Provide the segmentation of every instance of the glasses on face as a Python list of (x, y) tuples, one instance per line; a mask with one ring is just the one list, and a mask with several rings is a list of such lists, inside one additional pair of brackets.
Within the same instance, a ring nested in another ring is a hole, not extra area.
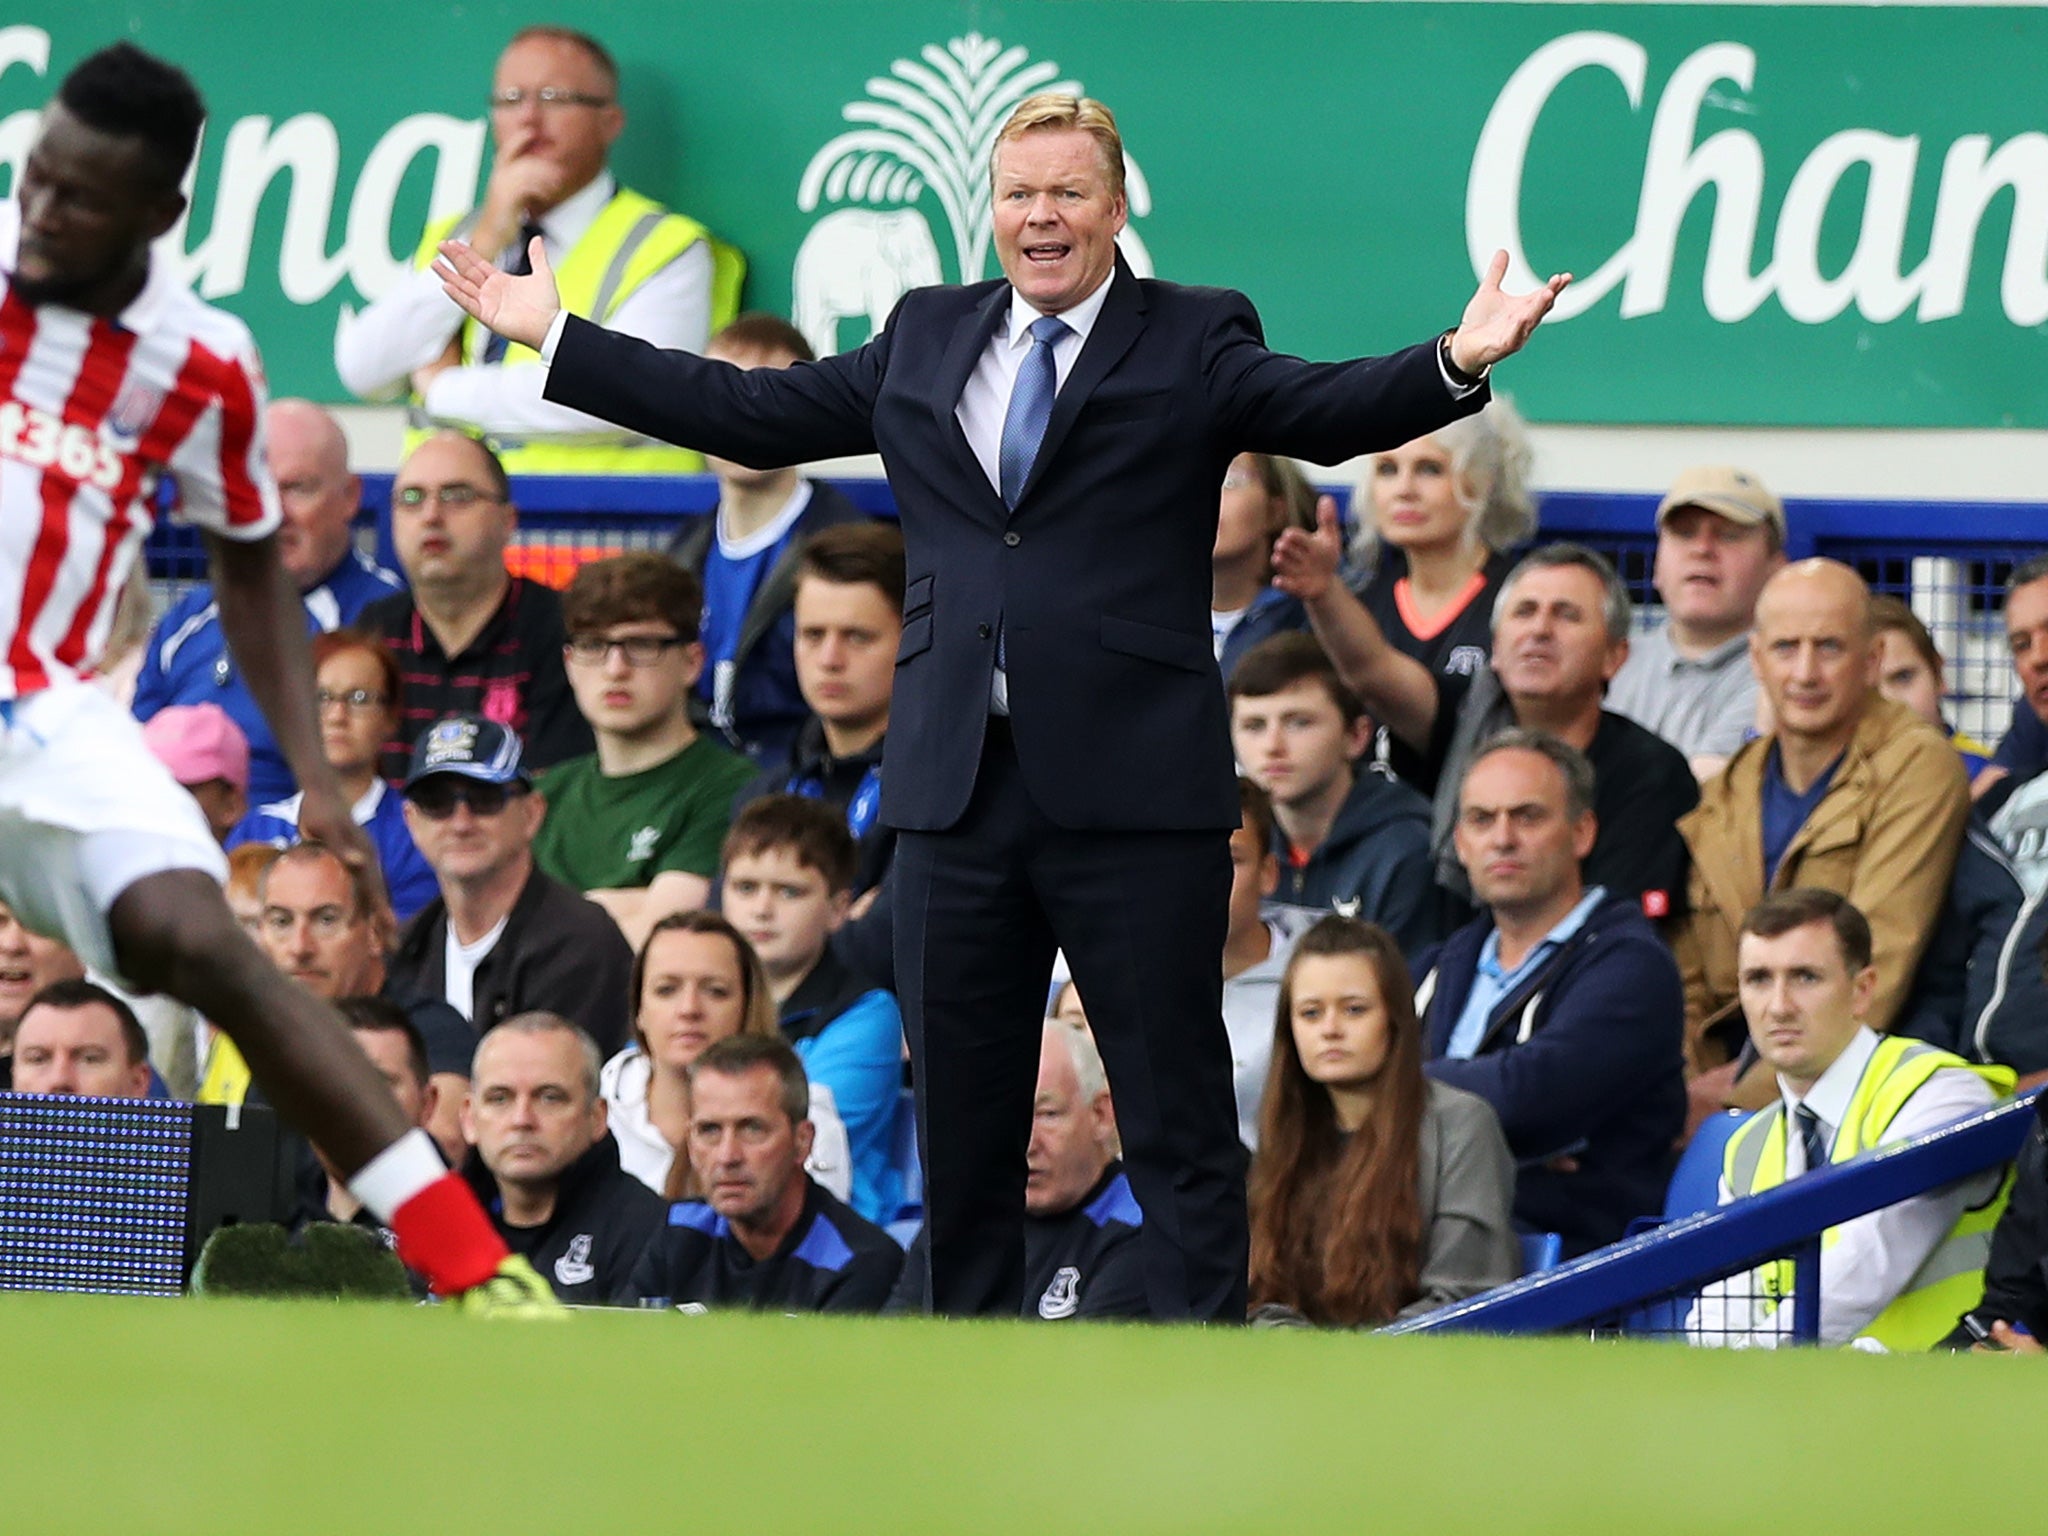
[(418, 510), (432, 501), (449, 510), (457, 510), (480, 504), (499, 504), (503, 498), (472, 484), (459, 482), (436, 487), (406, 486), (396, 489), (393, 494), (393, 506), (407, 510)]
[(637, 636), (614, 639), (587, 635), (570, 638), (565, 647), (565, 652), (572, 661), (585, 665), (600, 665), (608, 662), (614, 651), (623, 656), (630, 666), (638, 668), (655, 665), (668, 650), (686, 644), (679, 636)]
[(316, 690), (315, 696), (316, 708), (323, 709), (337, 704), (352, 712), (384, 707), (390, 703), (389, 694), (363, 689), (340, 691), (321, 688)]
[(546, 110), (572, 107), (604, 108), (613, 105), (612, 98), (564, 88), (546, 87), (535, 89), (514, 87), (493, 92), (489, 100), (493, 111), (515, 112), (531, 102)]
[(527, 793), (525, 786), (490, 784), (454, 776), (437, 776), (423, 780), (406, 791), (406, 799), (431, 820), (443, 820), (453, 815), (458, 804), (467, 806), (474, 816), (493, 817), (503, 812), (510, 801)]
[(268, 907), (260, 914), (260, 923), (265, 930), (282, 936), (290, 933), (303, 916), (314, 935), (322, 939), (332, 939), (347, 930), (353, 922), (353, 914), (341, 907), (329, 905), (303, 913), (286, 907)]

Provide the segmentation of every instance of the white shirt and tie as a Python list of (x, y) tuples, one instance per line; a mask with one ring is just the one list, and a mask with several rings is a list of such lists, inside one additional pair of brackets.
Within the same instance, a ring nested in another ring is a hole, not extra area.
[[(1851, 1341), (1897, 1298), (1964, 1213), (1993, 1194), (2004, 1173), (1999, 1167), (1841, 1224), (1836, 1241), (1822, 1249), (1820, 1344), (1841, 1345)], [(1822, 1142), (1831, 1150), (1880, 1037), (1861, 1027), (1838, 1058), (1801, 1097), (1779, 1079), (1786, 1120), (1786, 1181), (1809, 1171), (1797, 1117), (1802, 1108), (1813, 1112)], [(1782, 1304), (1763, 1317), (1755, 1272), (1746, 1272), (1705, 1288), (1687, 1325), (1694, 1343), (1732, 1347), (1772, 1347), (1790, 1341), (1791, 1305)], [(1984, 1078), (1960, 1068), (1937, 1070), (1902, 1106), (1886, 1130), (1883, 1146), (1906, 1142), (1992, 1104), (1997, 1098)], [(1719, 1195), (1724, 1205), (1733, 1197), (1724, 1177)]]

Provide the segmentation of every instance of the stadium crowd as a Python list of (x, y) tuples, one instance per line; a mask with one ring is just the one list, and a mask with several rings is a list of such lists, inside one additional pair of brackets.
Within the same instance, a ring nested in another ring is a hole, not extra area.
[[(2048, 1075), (2040, 898), (2048, 868), (2048, 556), (2013, 570), (2004, 608), (2019, 696), (2013, 732), (1995, 756), (1943, 720), (1944, 662), (1924, 623), (1845, 564), (1788, 560), (1786, 507), (1747, 469), (1679, 465), (1658, 511), (1651, 624), (1601, 553), (1543, 537), (1525, 428), (1504, 402), (1365, 461), (1348, 534), (1294, 461), (1242, 454), (1219, 487), (1211, 639), (1240, 774), (1227, 939), (1218, 957), (1251, 1217), (1251, 1317), (1266, 1324), (1377, 1325), (1475, 1294), (1522, 1272), (1522, 1236), (1553, 1234), (1570, 1257), (1659, 1214), (1679, 1155), (1702, 1125), (1744, 1111), (1720, 1176), (1729, 1200), (1925, 1129)], [(211, 589), (184, 591), (106, 672), (230, 855), (229, 900), (280, 971), (340, 1008), (380, 1075), (564, 1301), (863, 1312), (924, 1309), (912, 1093), (890, 958), (892, 837), (878, 806), (906, 587), (902, 537), (823, 480), (712, 459), (719, 505), (652, 550), (587, 560), (559, 591), (507, 565), (519, 539), (515, 475), (694, 470), (697, 459), (544, 400), (539, 355), (465, 321), (426, 268), (444, 228), (424, 241), (417, 271), (341, 333), (336, 368), (362, 398), (409, 402), (414, 424), (388, 506), (397, 569), (377, 565), (354, 537), (362, 492), (334, 417), (303, 399), (271, 402), (264, 433), (285, 516), (279, 543), (314, 639), (320, 743), (379, 859), (372, 872), (299, 835), (299, 788), (230, 658)], [(581, 33), (536, 26), (512, 40), (491, 83), (495, 156), (480, 206), (454, 224), (484, 257), (517, 268), (540, 239), (571, 307), (631, 334), (764, 370), (811, 357), (794, 326), (737, 309), (740, 259), (701, 225), (619, 185), (606, 162), (623, 125), (612, 58)], [(2047, 1322), (2040, 1138), (2020, 1166), (1837, 1228), (1823, 1256), (1823, 1337), (1925, 1349), (1946, 1338), (2024, 1349)], [(1027, 1164), (1027, 1317), (1145, 1317), (1134, 1242), (1146, 1218), (1120, 1165), (1114, 1096), (1080, 998), (1047, 1014)], [(130, 996), (0, 910), (0, 1030), (16, 1092), (252, 1099), (263, 1091), (227, 1037), (190, 1010)], [(1701, 1300), (1701, 1340), (1771, 1344), (1783, 1335), (1780, 1277)], [(298, 1220), (375, 1223), (317, 1149), (306, 1149)]]

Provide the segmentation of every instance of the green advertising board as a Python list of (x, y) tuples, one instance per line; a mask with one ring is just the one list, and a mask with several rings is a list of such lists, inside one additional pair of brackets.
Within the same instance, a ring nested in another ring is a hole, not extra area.
[[(1069, 85), (1117, 109), (1131, 160), (1130, 259), (1161, 277), (1244, 288), (1261, 307), (1273, 345), (1319, 357), (1387, 349), (1452, 323), (1492, 249), (1510, 250), (1517, 282), (1565, 269), (1580, 279), (1511, 383), (1528, 414), (1545, 421), (2048, 428), (2048, 10), (1999, 8), (1279, 3), (1275, 0), (901, 0), (886, 6), (823, 0), (599, 0), (562, 13), (619, 53), (628, 123), (616, 164), (625, 180), (706, 222), (750, 256), (749, 305), (790, 313), (821, 343), (856, 345), (906, 285), (993, 276), (983, 165), (1002, 111), (1028, 90)], [(0, 34), (0, 176), (10, 180), (56, 77), (85, 52), (124, 35), (191, 68), (212, 106), (187, 224), (169, 244), (193, 284), (254, 327), (278, 389), (342, 400), (331, 362), (335, 327), (402, 270), (430, 214), (469, 207), (489, 162), (483, 100), (495, 54), (530, 6), (316, 2), (292, 8), (234, 0), (29, 1)]]

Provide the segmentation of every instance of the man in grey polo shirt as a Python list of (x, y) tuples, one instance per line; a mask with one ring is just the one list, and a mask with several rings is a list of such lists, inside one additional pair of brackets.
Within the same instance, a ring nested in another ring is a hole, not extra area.
[(1733, 467), (1699, 467), (1683, 472), (1659, 506), (1654, 579), (1668, 622), (1632, 641), (1628, 658), (1609, 688), (1605, 706), (1637, 721), (1679, 748), (1701, 781), (1717, 773), (1756, 725), (1757, 683), (1749, 661), (1747, 638), (1762, 585), (1783, 565), (1786, 526), (1782, 503), (1753, 473)]

